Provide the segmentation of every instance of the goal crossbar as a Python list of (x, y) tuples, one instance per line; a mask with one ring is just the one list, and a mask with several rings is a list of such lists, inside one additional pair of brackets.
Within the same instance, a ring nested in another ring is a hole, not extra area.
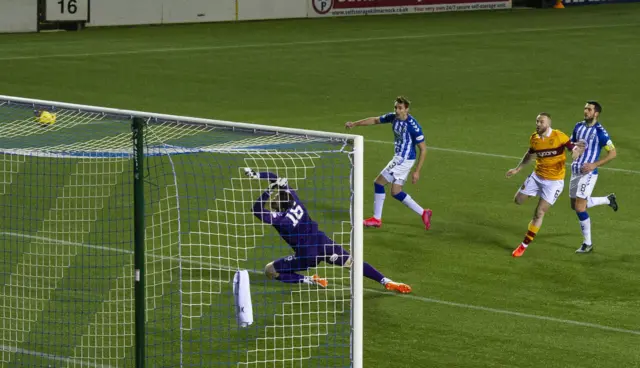
[(11, 96), (0, 95), (0, 106), (5, 105), (17, 104), (31, 106), (35, 109), (48, 107), (54, 107), (62, 109), (82, 111), (128, 118), (143, 118), (149, 121), (156, 120), (160, 121), (223, 127), (228, 129), (250, 131), (256, 133), (263, 132), (298, 135), (307, 138), (321, 138), (326, 140), (346, 142), (353, 146), (352, 157), (353, 161), (352, 188), (353, 195), (351, 199), (353, 208), (352, 219), (351, 249), (353, 257), (352, 276), (351, 346), (351, 356), (352, 366), (358, 368), (362, 367), (363, 361), (363, 228), (363, 178), (364, 138), (359, 135), (283, 127), (263, 125), (258, 124), (192, 117), (104, 107)]

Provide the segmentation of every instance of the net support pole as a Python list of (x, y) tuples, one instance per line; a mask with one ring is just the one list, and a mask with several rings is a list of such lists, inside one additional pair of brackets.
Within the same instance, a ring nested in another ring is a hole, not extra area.
[(352, 268), (352, 296), (353, 300), (352, 309), (352, 368), (363, 368), (363, 188), (364, 190), (363, 181), (364, 172), (363, 168), (364, 160), (364, 139), (361, 135), (354, 138), (353, 181), (353, 224), (352, 249), (354, 260)]
[(144, 167), (144, 131), (145, 119), (138, 117), (133, 117), (132, 127), (134, 175), (133, 181), (134, 185), (134, 257), (135, 313), (135, 368), (145, 368), (145, 271), (144, 259), (145, 231), (144, 208), (145, 204), (144, 199), (144, 184), (143, 179)]

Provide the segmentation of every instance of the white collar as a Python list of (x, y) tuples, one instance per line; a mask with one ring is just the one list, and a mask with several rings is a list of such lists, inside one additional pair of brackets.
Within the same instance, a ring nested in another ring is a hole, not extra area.
[(545, 138), (550, 137), (551, 134), (553, 129), (551, 128), (548, 129), (546, 134), (543, 135), (545, 136), (539, 135), (540, 138)]

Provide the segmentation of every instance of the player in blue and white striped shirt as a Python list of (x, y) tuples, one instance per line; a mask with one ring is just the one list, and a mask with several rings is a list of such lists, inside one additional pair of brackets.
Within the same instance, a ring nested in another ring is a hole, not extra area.
[[(598, 177), (598, 168), (612, 160), (617, 156), (615, 147), (608, 133), (597, 119), (602, 111), (601, 105), (595, 101), (588, 101), (584, 108), (584, 120), (577, 123), (571, 136), (571, 141), (583, 147), (584, 151), (571, 165), (570, 193), (571, 207), (577, 213), (584, 238), (583, 244), (575, 253), (587, 253), (592, 250), (591, 231), (591, 224), (587, 209), (594, 206), (607, 204), (616, 212), (618, 208), (615, 194), (611, 194), (606, 197), (591, 197), (594, 188)], [(604, 158), (600, 158), (600, 154), (603, 147), (608, 153)]]
[[(394, 136), (394, 157), (376, 179), (374, 183), (374, 216), (364, 221), (364, 225), (370, 227), (381, 227), (382, 210), (386, 195), (385, 190), (385, 184), (392, 183), (391, 192), (394, 197), (421, 216), (425, 229), (430, 230), (432, 210), (425, 209), (415, 202), (412, 197), (403, 191), (404, 184), (417, 158), (418, 162), (412, 176), (413, 185), (419, 180), (420, 172), (426, 157), (426, 147), (425, 138), (420, 125), (409, 113), (410, 101), (405, 97), (400, 96), (395, 99), (394, 112), (385, 114), (379, 117), (371, 117), (354, 122), (347, 122), (344, 126), (348, 129), (357, 126), (365, 126), (384, 123), (390, 123)], [(420, 152), (417, 156), (416, 145)]]

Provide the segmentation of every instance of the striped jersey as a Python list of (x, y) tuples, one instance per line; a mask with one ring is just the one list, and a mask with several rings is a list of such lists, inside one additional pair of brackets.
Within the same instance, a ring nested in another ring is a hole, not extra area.
[(416, 160), (416, 151), (415, 146), (420, 143), (426, 141), (421, 127), (417, 121), (410, 115), (404, 120), (397, 119), (395, 113), (388, 113), (379, 117), (381, 123), (392, 123), (392, 128), (394, 135), (395, 155), (404, 159), (411, 160)]
[[(578, 159), (573, 162), (571, 166), (573, 174), (580, 174), (581, 167), (586, 163), (593, 163), (599, 160), (600, 153), (603, 147), (608, 151), (615, 148), (608, 133), (599, 122), (591, 126), (590, 126), (584, 121), (582, 121), (577, 123), (571, 136), (571, 141), (575, 143), (581, 140), (586, 141), (586, 148), (583, 154)], [(599, 173), (597, 167), (593, 172), (595, 174)]]
[(553, 129), (549, 129), (546, 135), (541, 136), (537, 133), (533, 133), (530, 138), (529, 145), (529, 154), (536, 154), (536, 160), (534, 172), (543, 179), (552, 180), (563, 180), (566, 172), (565, 167), (566, 159), (565, 148), (572, 150), (574, 146), (570, 141), (569, 137), (564, 133), (558, 130)]

